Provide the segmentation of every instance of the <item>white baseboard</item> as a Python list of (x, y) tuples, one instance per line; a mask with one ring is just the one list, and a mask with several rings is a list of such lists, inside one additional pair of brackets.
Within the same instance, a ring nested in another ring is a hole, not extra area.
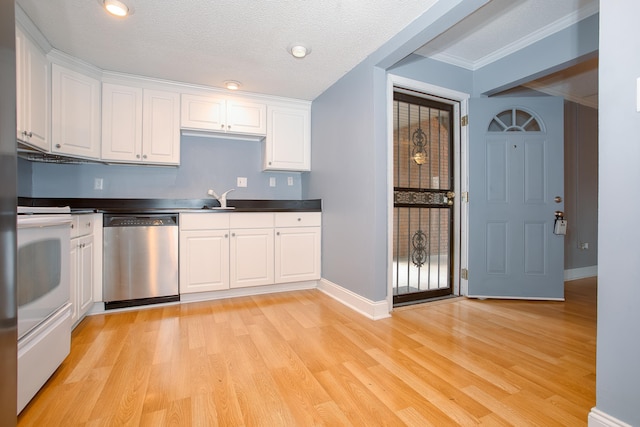
[(564, 280), (567, 281), (576, 280), (591, 277), (597, 277), (597, 265), (592, 266), (573, 269), (564, 270)]
[(591, 409), (588, 418), (588, 427), (632, 427), (632, 426), (605, 413), (595, 407)]
[(373, 320), (378, 320), (384, 318), (390, 317), (388, 303), (386, 299), (381, 301), (372, 301), (357, 294), (326, 279), (321, 279), (318, 284), (318, 289), (324, 293), (357, 312)]

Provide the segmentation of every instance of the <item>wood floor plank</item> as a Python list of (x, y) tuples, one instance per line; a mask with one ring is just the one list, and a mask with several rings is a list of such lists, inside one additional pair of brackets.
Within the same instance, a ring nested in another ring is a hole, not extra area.
[(354, 426), (371, 425), (448, 426), (471, 425), (500, 426), (585, 426), (590, 409), (595, 405), (596, 279), (566, 282), (565, 302), (474, 300), (462, 298), (401, 308), (390, 317), (373, 322), (317, 290), (310, 290), (165, 306), (86, 317), (73, 332), (71, 353), (18, 418), (18, 426), (285, 426)]

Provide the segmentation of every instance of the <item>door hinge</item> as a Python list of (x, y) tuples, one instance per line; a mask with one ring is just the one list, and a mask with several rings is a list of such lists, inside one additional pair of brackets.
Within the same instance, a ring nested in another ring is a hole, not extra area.
[(461, 126), (467, 126), (468, 124), (468, 115), (466, 115), (461, 117)]
[(461, 270), (461, 278), (465, 280), (468, 280), (468, 269), (464, 268), (462, 269)]
[(469, 200), (469, 193), (467, 192), (463, 192), (462, 191), (461, 196), (463, 202), (468, 202)]

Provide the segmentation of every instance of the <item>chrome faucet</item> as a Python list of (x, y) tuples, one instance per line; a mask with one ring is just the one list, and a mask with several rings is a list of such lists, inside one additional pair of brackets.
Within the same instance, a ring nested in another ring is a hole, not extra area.
[(209, 189), (207, 193), (209, 195), (217, 199), (220, 204), (220, 208), (223, 209), (227, 209), (227, 194), (230, 192), (235, 190), (233, 189), (227, 190), (226, 192), (222, 193), (223, 194), (219, 197), (213, 189)]

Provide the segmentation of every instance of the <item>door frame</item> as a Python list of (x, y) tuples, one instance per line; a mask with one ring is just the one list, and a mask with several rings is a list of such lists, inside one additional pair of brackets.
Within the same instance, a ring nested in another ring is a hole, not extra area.
[(389, 313), (393, 311), (393, 207), (393, 92), (397, 89), (410, 91), (411, 94), (453, 105), (454, 135), (453, 147), (454, 187), (456, 192), (453, 211), (454, 217), (453, 256), (453, 277), (452, 290), (454, 295), (467, 295), (467, 281), (461, 278), (461, 268), (466, 268), (468, 261), (468, 203), (462, 201), (461, 195), (468, 191), (468, 126), (460, 126), (462, 116), (467, 116), (469, 94), (437, 86), (389, 73), (387, 77), (387, 300)]

